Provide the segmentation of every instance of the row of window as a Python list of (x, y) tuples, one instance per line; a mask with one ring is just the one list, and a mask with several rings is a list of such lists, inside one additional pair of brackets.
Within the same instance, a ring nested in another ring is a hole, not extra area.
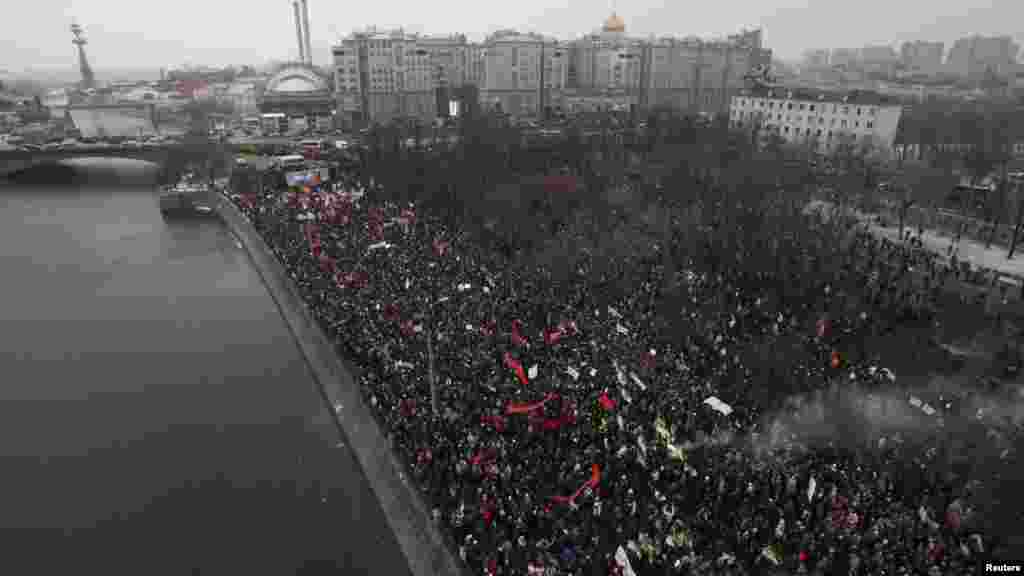
[[(824, 131), (821, 129), (814, 130), (807, 128), (802, 131), (799, 127), (783, 126), (772, 124), (766, 124), (765, 129), (781, 135), (786, 135), (796, 137), (823, 137), (825, 141), (837, 140), (843, 136), (850, 136), (849, 132), (833, 132), (832, 130)], [(735, 128), (752, 127), (752, 125), (748, 125), (741, 121), (735, 121), (730, 124)]]
[[(814, 125), (816, 118), (818, 125), (826, 125), (826, 119), (822, 116), (799, 116), (792, 117), (787, 114), (784, 118), (781, 113), (777, 114), (773, 117), (770, 113), (766, 115), (762, 112), (758, 111), (741, 111), (734, 113), (738, 118), (743, 119), (765, 118), (771, 120), (801, 123), (806, 122)], [(861, 129), (861, 121), (851, 121), (844, 119), (831, 118), (829, 121), (829, 126), (836, 126), (838, 123), (843, 129), (851, 126), (857, 129)], [(874, 129), (874, 121), (864, 121), (864, 128), (869, 129)]]
[(759, 108), (775, 109), (777, 104), (777, 108), (780, 109), (792, 110), (797, 106), (799, 110), (803, 110), (847, 114), (855, 113), (857, 116), (866, 115), (873, 117), (877, 115), (877, 109), (874, 107), (857, 107), (846, 105), (822, 103), (812, 103), (800, 102), (798, 105), (791, 101), (785, 102), (771, 100), (742, 98), (737, 98), (736, 101), (740, 107), (748, 106)]

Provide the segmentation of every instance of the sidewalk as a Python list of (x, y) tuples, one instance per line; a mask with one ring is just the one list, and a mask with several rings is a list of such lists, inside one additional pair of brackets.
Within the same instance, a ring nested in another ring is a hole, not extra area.
[[(1024, 279), (1024, 241), (1021, 248), (1011, 261), (1006, 258), (1008, 250), (1004, 247), (994, 245), (986, 249), (985, 244), (965, 237), (960, 240), (953, 252), (961, 262), (968, 262), (971, 266), (990, 270)], [(933, 230), (926, 229), (920, 237), (924, 248), (945, 258), (948, 248), (953, 240), (950, 236), (945, 236)], [(899, 226), (883, 227), (875, 223), (875, 215), (857, 211), (858, 218), (873, 234), (894, 241), (899, 241)], [(812, 201), (808, 206), (828, 206), (828, 202)], [(916, 238), (918, 229), (912, 226), (905, 226), (905, 230), (910, 230)]]

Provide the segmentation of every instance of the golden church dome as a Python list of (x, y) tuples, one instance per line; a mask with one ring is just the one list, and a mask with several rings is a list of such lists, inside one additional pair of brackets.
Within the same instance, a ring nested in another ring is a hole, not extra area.
[(607, 32), (625, 32), (625, 25), (622, 19), (614, 13), (604, 22), (603, 30)]

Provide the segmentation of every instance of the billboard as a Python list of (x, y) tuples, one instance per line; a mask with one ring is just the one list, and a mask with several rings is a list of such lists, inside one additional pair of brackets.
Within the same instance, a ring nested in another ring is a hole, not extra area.
[(289, 187), (294, 186), (315, 185), (320, 183), (329, 181), (330, 177), (329, 169), (326, 167), (323, 168), (285, 173), (286, 182)]

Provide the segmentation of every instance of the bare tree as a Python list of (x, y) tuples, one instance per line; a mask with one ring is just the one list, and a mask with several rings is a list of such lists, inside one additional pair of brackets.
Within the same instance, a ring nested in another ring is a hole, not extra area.
[(1019, 241), (1022, 228), (1024, 225), (1024, 198), (1022, 198), (1022, 184), (1020, 180), (1016, 180), (1014, 184), (1013, 202), (1016, 206), (1016, 213), (1007, 259), (1012, 259)]

